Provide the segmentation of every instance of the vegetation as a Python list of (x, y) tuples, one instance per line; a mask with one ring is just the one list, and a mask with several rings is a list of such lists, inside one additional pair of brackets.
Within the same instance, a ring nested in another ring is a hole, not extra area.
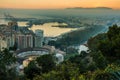
[(38, 66), (40, 66), (42, 70), (42, 73), (46, 73), (50, 71), (55, 68), (55, 61), (54, 57), (50, 54), (46, 55), (44, 55), (40, 57), (39, 56), (36, 60), (38, 64)]
[(29, 63), (28, 68), (27, 66), (24, 70), (25, 75), (28, 79), (33, 80), (33, 76), (34, 77), (37, 75), (41, 75), (41, 69), (38, 67), (36, 65), (34, 61), (33, 61)]
[(88, 40), (88, 44), (89, 48), (93, 51), (91, 52), (100, 51), (103, 56), (111, 63), (111, 62), (115, 62), (119, 60), (120, 54), (120, 27), (116, 26), (118, 25), (114, 25), (111, 27), (109, 27), (109, 31), (106, 33), (95, 36), (95, 37)]
[(13, 55), (13, 53), (10, 53), (8, 49), (4, 49), (4, 50), (0, 52), (0, 80), (10, 80), (10, 79), (14, 80), (18, 77), (15, 76), (17, 76), (15, 72), (16, 71), (15, 68), (14, 63), (15, 65), (16, 59)]
[(46, 73), (47, 73), (55, 68), (56, 64), (55, 66), (55, 61), (53, 56), (50, 54), (46, 55), (44, 55), (37, 58), (36, 60), (29, 63), (28, 68), (27, 66), (24, 70), (25, 75), (28, 79), (33, 80), (33, 79), (36, 75), (40, 75)]

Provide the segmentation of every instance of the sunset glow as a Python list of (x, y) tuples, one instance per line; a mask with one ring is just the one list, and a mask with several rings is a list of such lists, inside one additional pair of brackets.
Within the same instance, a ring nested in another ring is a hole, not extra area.
[(57, 9), (62, 8), (77, 7), (108, 7), (116, 9), (120, 9), (120, 5), (118, 4), (120, 4), (120, 0), (1, 0), (0, 3), (0, 8), (22, 8), (26, 9), (24, 8), (29, 9)]

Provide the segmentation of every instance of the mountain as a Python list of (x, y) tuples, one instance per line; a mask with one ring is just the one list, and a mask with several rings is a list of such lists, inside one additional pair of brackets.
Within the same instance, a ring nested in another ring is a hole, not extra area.
[(106, 7), (101, 7), (89, 8), (78, 7), (74, 7), (72, 8), (65, 8), (68, 9), (99, 9), (103, 10), (101, 9), (106, 10), (112, 10), (112, 8)]

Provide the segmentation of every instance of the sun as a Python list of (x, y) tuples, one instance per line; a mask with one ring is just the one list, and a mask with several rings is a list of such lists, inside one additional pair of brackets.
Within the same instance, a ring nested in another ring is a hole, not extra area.
[(96, 1), (96, 4), (95, 2), (93, 7), (99, 7), (103, 6), (101, 2), (102, 1)]

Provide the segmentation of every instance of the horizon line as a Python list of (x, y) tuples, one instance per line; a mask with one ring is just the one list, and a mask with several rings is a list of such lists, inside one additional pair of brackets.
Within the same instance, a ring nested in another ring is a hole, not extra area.
[(120, 10), (120, 8), (116, 8), (106, 7), (101, 6), (99, 7), (72, 7), (60, 8), (4, 8), (0, 7), (0, 9), (22, 9), (35, 10), (50, 10), (63, 9), (67, 9), (72, 8), (70, 9), (74, 8), (72, 9), (77, 8), (79, 9), (79, 8), (83, 9), (81, 8), (86, 9), (90, 9), (94, 8), (92, 9), (97, 8), (110, 8), (112, 10)]

